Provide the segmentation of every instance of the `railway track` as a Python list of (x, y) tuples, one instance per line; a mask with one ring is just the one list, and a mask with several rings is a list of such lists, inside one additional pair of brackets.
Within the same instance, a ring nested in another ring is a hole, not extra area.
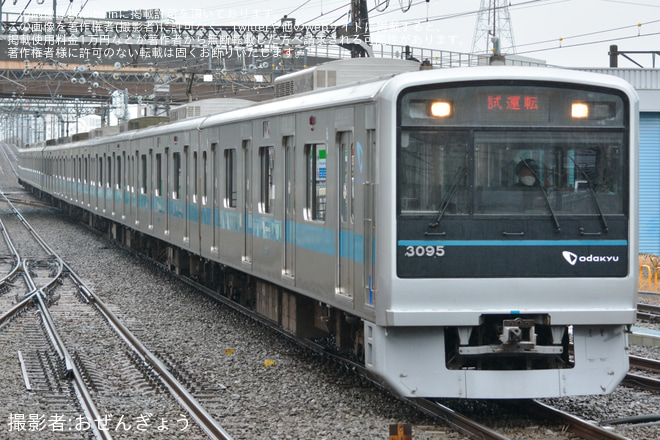
[[(638, 388), (656, 393), (660, 393), (660, 378), (633, 373), (628, 373), (625, 378), (623, 384), (627, 386), (637, 387)], [(652, 373), (656, 375), (660, 375), (660, 361), (631, 355), (629, 357), (631, 369)]]
[(646, 303), (638, 303), (637, 308), (637, 319), (644, 322), (653, 323), (660, 323), (660, 306), (652, 304)]
[(134, 430), (185, 431), (186, 438), (230, 439), (229, 435), (203, 408), (156, 357), (145, 348), (105, 305), (48, 246), (12, 206), (11, 228), (2, 227), (7, 248), (16, 251), (12, 254), (14, 262), (0, 285), (19, 289), (14, 282), (21, 274), (23, 295), (17, 293), (15, 305), (5, 301), (0, 312), (0, 336), (4, 343), (21, 347), (16, 350), (25, 392), (34, 398), (25, 400), (35, 408), (12, 409), (8, 429), (18, 431), (25, 430), (26, 415), (35, 417), (30, 423), (41, 430), (52, 430), (53, 438), (70, 438), (73, 432), (75, 438), (112, 439), (112, 433)]

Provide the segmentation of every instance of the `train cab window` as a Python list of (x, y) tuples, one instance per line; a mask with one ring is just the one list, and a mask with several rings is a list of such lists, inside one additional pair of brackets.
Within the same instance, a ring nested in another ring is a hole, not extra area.
[(236, 149), (228, 149), (224, 151), (225, 163), (225, 175), (226, 179), (225, 186), (225, 194), (224, 203), (225, 207), (233, 208), (237, 208), (237, 162)]
[(402, 132), (398, 163), (398, 178), (399, 208), (402, 215), (436, 214), (441, 210), (445, 215), (468, 214), (470, 196), (467, 183), (468, 133), (463, 131), (440, 131), (406, 130)]
[(260, 178), (261, 178), (259, 207), (259, 211), (263, 213), (272, 213), (274, 204), (275, 194), (275, 189), (274, 172), (275, 166), (274, 147), (259, 147), (260, 167)]
[(306, 196), (305, 217), (307, 220), (320, 221), (324, 221), (326, 217), (326, 148), (324, 144), (305, 145), (306, 171)]
[(624, 205), (623, 192), (624, 165), (622, 161), (623, 137), (621, 133), (597, 133), (585, 131), (573, 132), (499, 132), (476, 132), (475, 137), (475, 214), (544, 215), (551, 211), (555, 214), (596, 214), (600, 208), (604, 214), (622, 214)]

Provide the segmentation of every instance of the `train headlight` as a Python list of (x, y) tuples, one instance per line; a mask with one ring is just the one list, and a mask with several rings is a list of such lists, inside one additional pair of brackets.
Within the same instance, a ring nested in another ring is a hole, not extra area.
[(580, 102), (573, 102), (572, 105), (571, 114), (573, 119), (582, 118), (588, 118), (589, 114), (589, 107), (587, 104)]
[(443, 101), (436, 101), (431, 103), (430, 111), (432, 116), (441, 118), (451, 116), (452, 112), (452, 106), (451, 102)]

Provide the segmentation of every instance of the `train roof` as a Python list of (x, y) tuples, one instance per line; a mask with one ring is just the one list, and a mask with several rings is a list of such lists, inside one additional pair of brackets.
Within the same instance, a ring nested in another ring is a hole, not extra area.
[(405, 73), (392, 78), (383, 89), (383, 93), (392, 92), (396, 93), (404, 88), (424, 85), (430, 82), (439, 83), (453, 83), (467, 81), (520, 80), (581, 83), (579, 84), (618, 89), (637, 99), (637, 93), (631, 84), (615, 76), (558, 68), (548, 67), (498, 66), (484, 66), (450, 69), (436, 69), (417, 72), (413, 74)]
[(437, 69), (402, 73), (337, 87), (319, 89), (295, 95), (291, 95), (220, 113), (177, 121), (113, 135), (101, 140), (101, 138), (89, 139), (67, 144), (38, 147), (44, 151), (56, 151), (73, 147), (97, 146), (100, 142), (119, 143), (141, 138), (191, 130), (200, 130), (222, 124), (269, 117), (275, 114), (284, 114), (363, 102), (375, 101), (381, 95), (390, 99), (395, 99), (398, 93), (405, 88), (425, 85), (431, 83), (453, 83), (466, 81), (493, 80), (534, 80), (554, 82), (569, 82), (617, 89), (629, 94), (637, 103), (637, 93), (629, 83), (622, 79), (613, 76), (558, 68), (542, 67), (496, 66), (475, 67), (448, 69)]

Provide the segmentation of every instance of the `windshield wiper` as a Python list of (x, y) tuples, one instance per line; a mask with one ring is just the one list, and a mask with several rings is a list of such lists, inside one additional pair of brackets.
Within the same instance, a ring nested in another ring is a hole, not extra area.
[[(603, 225), (603, 232), (606, 233), (609, 231), (608, 225), (597, 198), (597, 196), (593, 187), (593, 183), (591, 179), (588, 175), (577, 163), (573, 157), (569, 155), (569, 157), (576, 167), (584, 177), (586, 179), (589, 189), (590, 193), (598, 211), (599, 215)], [(582, 231), (581, 232), (582, 235), (590, 235)]]
[(429, 227), (433, 228), (437, 227), (448, 207), (458, 191), (458, 187), (462, 180), (467, 174), (467, 166), (462, 166), (458, 168), (449, 185), (448, 189), (441, 201), (440, 206), (437, 217), (433, 222), (429, 224)]
[(521, 161), (524, 166), (530, 171), (539, 184), (539, 188), (541, 189), (544, 199), (553, 219), (556, 228), (556, 232), (559, 233), (561, 230), (559, 222), (550, 202), (544, 185), (540, 178), (540, 177), (528, 163), (528, 162), (521, 157)]

